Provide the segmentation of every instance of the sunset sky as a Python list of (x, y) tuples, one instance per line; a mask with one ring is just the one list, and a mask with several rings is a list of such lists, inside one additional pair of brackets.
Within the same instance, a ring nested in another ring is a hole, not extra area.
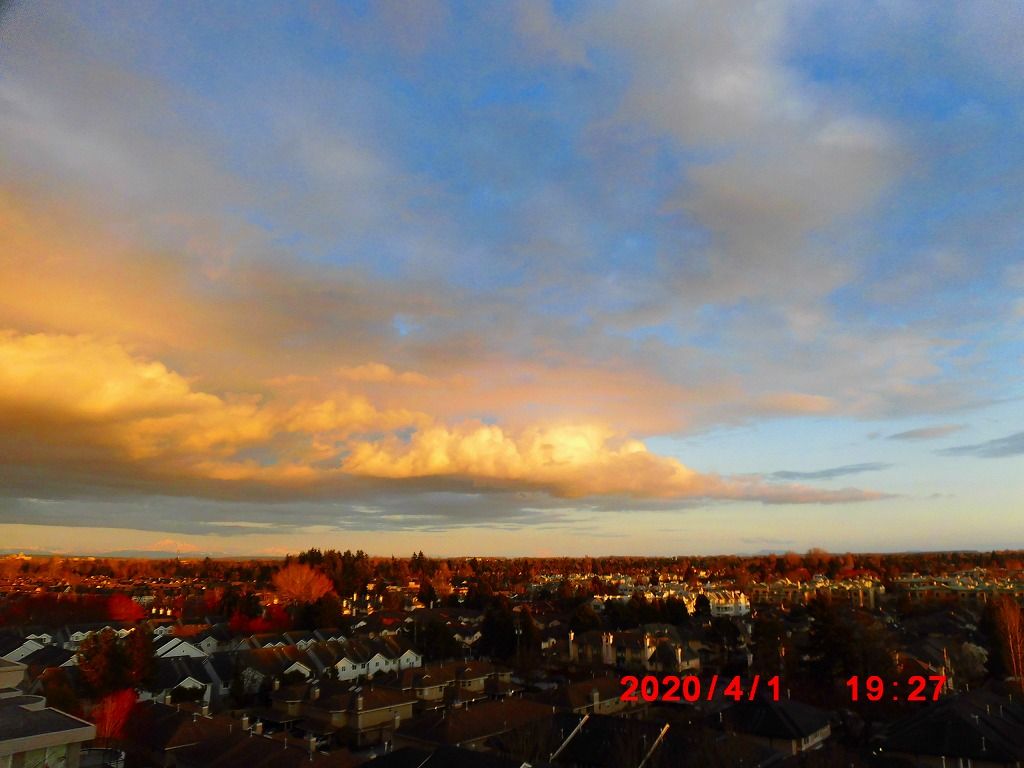
[(658, 554), (1024, 547), (1024, 8), (1013, 2), (914, 3), (368, 2), (339, 3), (27, 2), (0, 5), (0, 539), (0, 551), (280, 554), (313, 546), (361, 549), (377, 554)]

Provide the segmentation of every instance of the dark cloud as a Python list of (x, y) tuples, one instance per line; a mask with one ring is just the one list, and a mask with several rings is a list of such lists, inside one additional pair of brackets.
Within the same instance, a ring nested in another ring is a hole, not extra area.
[(936, 452), (941, 455), (950, 456), (973, 456), (983, 458), (1002, 458), (1024, 454), (1024, 431), (976, 444), (956, 446)]
[(890, 468), (892, 464), (877, 462), (867, 462), (812, 471), (776, 471), (769, 476), (773, 479), (788, 481), (829, 480), (844, 476), (882, 470)]
[(960, 424), (945, 424), (913, 429), (889, 435), (887, 439), (894, 440), (928, 440), (940, 438), (957, 431), (964, 429), (964, 425)]

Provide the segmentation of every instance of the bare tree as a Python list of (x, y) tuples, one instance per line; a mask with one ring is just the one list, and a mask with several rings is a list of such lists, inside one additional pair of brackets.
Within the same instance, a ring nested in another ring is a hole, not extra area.
[(1024, 612), (1019, 602), (1009, 595), (1005, 595), (997, 598), (995, 605), (995, 615), (1001, 648), (1005, 665), (1010, 674), (1020, 686), (1024, 687)]
[(273, 584), (278, 594), (285, 602), (296, 603), (312, 603), (332, 591), (333, 585), (329, 578), (320, 571), (309, 566), (298, 563), (293, 563), (284, 567), (273, 575)]

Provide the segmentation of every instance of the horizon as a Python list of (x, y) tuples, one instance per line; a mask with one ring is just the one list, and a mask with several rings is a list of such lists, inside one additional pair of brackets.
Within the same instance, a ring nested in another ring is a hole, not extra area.
[(0, 5), (0, 540), (13, 549), (216, 552), (226, 557), (280, 556), (307, 546), (368, 551), (479, 551), (481, 556), (574, 556), (613, 549), (666, 557), (670, 552), (977, 551), (1024, 549), (1024, 379), (1024, 6), (1001, 3), (880, 5), (772, 3), (762, 5), (589, 3), (297, 5), (64, 4), (46, 1)]
[[(965, 549), (878, 551), (831, 551), (813, 548), (805, 552), (770, 550), (751, 552), (684, 553), (665, 555), (609, 553), (540, 556), (522, 555), (454, 555), (423, 553), (428, 559), (453, 561), (481, 559), (488, 560), (517, 560), (546, 559), (550, 560), (605, 559), (674, 560), (695, 558), (699, 559), (734, 558), (746, 559), (773, 556), (797, 555), (803, 557), (813, 553), (831, 556), (879, 557), (954, 554), (978, 555), (990, 552), (1001, 555), (1024, 554), (1024, 549), (979, 550)], [(174, 559), (188, 562), (201, 559), (239, 561), (282, 560), (290, 557), (294, 558), (314, 548), (283, 555), (229, 555), (213, 552), (152, 552), (148, 550), (100, 552), (94, 553), (9, 550), (0, 549), (0, 558), (10, 557), (119, 560), (167, 560)], [(364, 553), (370, 560), (409, 560), (411, 555), (369, 553)], [(320, 551), (330, 551), (330, 547)]]

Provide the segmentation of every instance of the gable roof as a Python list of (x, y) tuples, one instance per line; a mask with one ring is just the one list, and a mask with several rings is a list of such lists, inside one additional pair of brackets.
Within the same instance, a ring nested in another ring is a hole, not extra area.
[(805, 738), (830, 725), (827, 713), (815, 707), (792, 700), (773, 701), (765, 698), (758, 698), (753, 701), (741, 701), (727, 708), (723, 713), (725, 723), (733, 730), (766, 738), (791, 740)]
[(500, 701), (488, 701), (446, 711), (442, 710), (422, 715), (402, 729), (406, 736), (428, 743), (456, 745), (502, 733), (526, 724), (552, 718), (551, 706), (525, 699), (508, 698)]
[(886, 751), (909, 754), (954, 757), (995, 762), (1012, 762), (1024, 760), (1024, 705), (990, 691), (981, 690), (940, 700), (891, 725), (887, 732)]

